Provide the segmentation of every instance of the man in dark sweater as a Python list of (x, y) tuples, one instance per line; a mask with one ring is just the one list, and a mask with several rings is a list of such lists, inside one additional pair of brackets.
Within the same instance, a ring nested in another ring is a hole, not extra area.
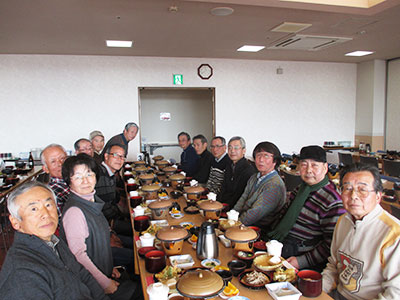
[(198, 167), (196, 172), (193, 177), (196, 180), (200, 183), (201, 183), (205, 184), (207, 181), (209, 176), (211, 164), (213, 160), (213, 156), (207, 149), (208, 143), (207, 145), (207, 140), (203, 135), (199, 134), (193, 138), (193, 146), (198, 156), (200, 157), (198, 161)]
[(120, 144), (123, 148), (125, 151), (125, 156), (129, 155), (128, 154), (128, 146), (129, 142), (133, 140), (136, 136), (138, 132), (139, 128), (137, 124), (133, 122), (128, 122), (125, 126), (123, 133), (113, 136), (106, 144), (101, 154), (103, 158), (107, 148), (111, 145), (116, 144)]
[(221, 192), (218, 196), (218, 201), (229, 204), (229, 208), (233, 208), (236, 203), (243, 193), (249, 179), (256, 171), (255, 167), (245, 158), (246, 146), (244, 138), (237, 136), (231, 138), (228, 144), (228, 153), (230, 160), (231, 158), (232, 163), (228, 165), (225, 171), (223, 185), (222, 183)]
[(68, 299), (109, 299), (104, 293), (102, 288), (92, 276), (82, 265), (78, 263), (66, 244), (57, 238), (54, 234), (58, 224), (58, 217), (54, 194), (50, 188), (37, 181), (33, 181), (19, 187), (10, 194), (7, 202), (10, 213), (10, 222), (16, 231), (13, 244), (8, 253), (0, 273), (0, 287), (2, 299), (57, 299), (61, 300)]
[(198, 161), (199, 157), (191, 144), (191, 139), (189, 134), (185, 132), (182, 132), (178, 134), (178, 141), (180, 146), (183, 150), (180, 157), (181, 159), (180, 163), (180, 167), (186, 174), (186, 176), (191, 177), (196, 173), (198, 166)]
[(220, 192), (224, 177), (225, 170), (228, 165), (232, 163), (229, 157), (226, 152), (226, 140), (221, 136), (217, 136), (212, 139), (210, 149), (211, 147), (211, 152), (214, 157), (211, 164), (209, 176), (206, 187), (209, 191), (214, 193), (218, 195)]
[(126, 219), (118, 206), (121, 196), (125, 194), (117, 188), (115, 175), (122, 167), (125, 161), (125, 151), (123, 147), (117, 143), (113, 145), (110, 145), (105, 149), (104, 160), (100, 166), (99, 178), (96, 184), (95, 191), (96, 189), (96, 195), (102, 199), (105, 203), (103, 210), (104, 215), (109, 222), (112, 229), (118, 234), (129, 236), (133, 235), (131, 222)]

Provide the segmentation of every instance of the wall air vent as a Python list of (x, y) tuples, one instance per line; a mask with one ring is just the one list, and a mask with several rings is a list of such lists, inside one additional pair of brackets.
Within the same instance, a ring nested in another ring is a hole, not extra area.
[(266, 48), (269, 49), (279, 49), (294, 50), (315, 51), (330, 47), (347, 41), (352, 40), (352, 38), (338, 37), (322, 36), (300, 35), (293, 35), (290, 37), (286, 37), (283, 39), (279, 40), (272, 45)]

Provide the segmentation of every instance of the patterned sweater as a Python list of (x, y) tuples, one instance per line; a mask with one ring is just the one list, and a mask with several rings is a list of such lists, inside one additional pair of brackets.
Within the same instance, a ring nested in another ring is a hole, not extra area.
[(400, 221), (382, 209), (381, 205), (377, 205), (372, 211), (361, 220), (353, 221), (351, 215), (347, 213), (338, 220), (334, 233), (329, 262), (323, 273), (323, 290), (328, 293), (337, 286), (337, 289), (346, 299), (353, 300), (363, 299), (396, 300), (400, 299)]
[[(299, 263), (300, 269), (317, 265), (326, 261), (330, 254), (330, 248), (334, 229), (338, 219), (345, 211), (341, 198), (336, 189), (334, 183), (330, 182), (317, 191), (311, 193), (302, 208), (294, 226), (289, 232), (287, 238), (301, 241), (303, 245), (299, 247), (301, 255), (296, 257)], [(294, 200), (297, 194), (299, 187), (297, 187), (291, 194), (289, 198), (290, 203)]]
[(207, 182), (206, 187), (210, 192), (213, 192), (218, 195), (221, 189), (222, 184), (224, 179), (224, 175), (227, 165), (232, 163), (227, 153), (225, 153), (223, 157), (218, 161), (215, 159), (212, 160), (209, 177)]
[(234, 207), (234, 209), (240, 213), (240, 221), (247, 226), (253, 225), (265, 228), (273, 222), (274, 218), (283, 206), (284, 206), (286, 197), (286, 189), (284, 184), (277, 172), (274, 169), (272, 172), (262, 177), (258, 173), (251, 176), (242, 195)]

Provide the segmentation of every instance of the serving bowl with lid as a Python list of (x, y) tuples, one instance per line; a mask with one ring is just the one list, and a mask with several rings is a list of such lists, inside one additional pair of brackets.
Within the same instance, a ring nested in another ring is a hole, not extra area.
[(239, 225), (239, 226), (232, 227), (226, 230), (224, 234), (227, 239), (231, 240), (234, 251), (244, 251), (251, 252), (253, 251), (254, 241), (258, 240), (259, 235), (254, 229), (247, 227), (243, 225)]
[(189, 236), (189, 232), (185, 229), (179, 226), (167, 226), (157, 231), (156, 236), (161, 242), (162, 247), (164, 251), (168, 256), (175, 255), (179, 255), (182, 253), (184, 240)]
[(157, 220), (166, 219), (169, 213), (169, 209), (172, 205), (173, 204), (171, 200), (167, 199), (169, 200), (158, 200), (151, 202), (148, 206), (148, 207), (151, 211), (152, 217), (152, 219)]

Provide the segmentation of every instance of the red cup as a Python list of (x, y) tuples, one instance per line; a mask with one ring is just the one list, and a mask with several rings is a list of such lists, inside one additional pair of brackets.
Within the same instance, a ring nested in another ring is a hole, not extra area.
[(302, 292), (303, 296), (308, 297), (317, 297), (321, 294), (322, 290), (322, 275), (318, 272), (311, 270), (302, 270), (297, 273), (298, 279), (298, 289)]
[(136, 207), (142, 203), (143, 199), (141, 196), (133, 196), (135, 197), (130, 197), (130, 204), (132, 209)]
[(160, 272), (165, 268), (166, 264), (166, 257), (164, 252), (159, 250), (154, 250), (147, 252), (145, 255), (145, 267), (148, 272), (153, 273), (158, 273)]
[(127, 187), (128, 192), (132, 191), (136, 191), (138, 189), (138, 185), (136, 183), (130, 184), (128, 182)]
[(134, 218), (134, 228), (136, 232), (141, 232), (147, 229), (150, 225), (150, 217), (145, 215), (141, 216), (138, 216)]

